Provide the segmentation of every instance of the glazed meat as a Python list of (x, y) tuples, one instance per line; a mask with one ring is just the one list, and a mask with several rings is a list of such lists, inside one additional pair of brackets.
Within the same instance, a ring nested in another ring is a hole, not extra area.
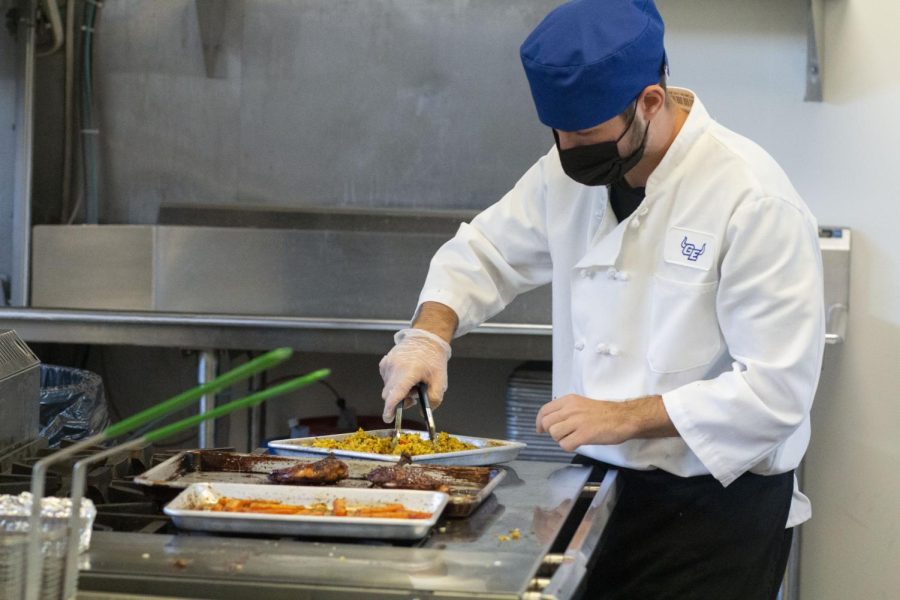
[(270, 481), (277, 483), (301, 485), (318, 484), (331, 484), (347, 478), (349, 474), (349, 469), (346, 463), (336, 458), (332, 454), (317, 462), (298, 465), (273, 471), (269, 476)]
[(446, 484), (414, 467), (408, 466), (409, 456), (404, 454), (396, 465), (378, 467), (369, 472), (366, 479), (378, 487), (402, 489), (437, 491), (449, 493), (450, 489)]

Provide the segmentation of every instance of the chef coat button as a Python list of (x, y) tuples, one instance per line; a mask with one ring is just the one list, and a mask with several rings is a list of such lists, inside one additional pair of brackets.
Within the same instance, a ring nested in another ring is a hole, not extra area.
[(610, 279), (615, 279), (617, 275), (617, 271), (615, 268), (611, 267), (607, 270), (607, 277)]
[(583, 350), (584, 346), (584, 344), (583, 342), (579, 342), (574, 345), (575, 350), (579, 351)]
[(604, 214), (599, 212), (594, 214), (594, 217), (599, 220), (602, 220)]
[(649, 210), (646, 206), (641, 206), (638, 210), (637, 214), (639, 215), (637, 216), (643, 216), (647, 214), (648, 214)]
[(607, 354), (614, 357), (619, 355), (620, 354), (620, 350), (615, 346), (614, 345), (610, 345), (607, 350)]
[(600, 354), (608, 354), (609, 349), (607, 344), (603, 343), (600, 343), (596, 348), (596, 352)]
[(636, 218), (631, 221), (630, 226), (631, 228), (635, 229), (639, 227), (640, 225), (640, 219)]
[(630, 278), (629, 274), (625, 272), (620, 271), (615, 274), (615, 279), (619, 281), (628, 281)]
[(582, 268), (581, 273), (582, 278), (588, 278), (590, 275), (589, 269), (583, 269)]

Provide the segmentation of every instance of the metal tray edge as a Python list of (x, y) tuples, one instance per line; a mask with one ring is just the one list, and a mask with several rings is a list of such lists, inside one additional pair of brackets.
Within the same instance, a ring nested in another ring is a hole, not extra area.
[[(464, 466), (480, 466), (508, 462), (515, 459), (521, 450), (528, 445), (523, 442), (452, 434), (458, 439), (469, 442), (488, 443), (494, 442), (500, 445), (456, 452), (422, 455), (412, 457), (412, 463), (445, 464)], [(276, 450), (275, 455), (290, 456), (304, 456), (330, 454), (351, 458), (357, 458), (387, 462), (395, 462), (399, 460), (399, 456), (309, 447), (302, 443), (318, 439), (342, 439), (353, 434), (338, 434), (274, 440), (268, 443), (269, 450)], [(389, 435), (393, 430), (385, 429), (371, 431), (367, 433)], [(404, 433), (425, 434), (417, 430), (403, 430)]]
[[(350, 517), (314, 517), (299, 515), (269, 515), (246, 513), (217, 513), (180, 508), (179, 504), (186, 504), (188, 498), (204, 488), (214, 491), (218, 488), (225, 488), (221, 493), (235, 493), (238, 489), (246, 491), (258, 489), (262, 498), (276, 490), (287, 492), (284, 488), (252, 484), (223, 484), (195, 483), (185, 489), (164, 508), (164, 513), (170, 516), (178, 527), (194, 530), (233, 533), (245, 533), (353, 538), (370, 537), (384, 539), (421, 539), (431, 530), (448, 506), (449, 497), (446, 493), (415, 490), (374, 491), (367, 488), (366, 494), (429, 496), (438, 501), (431, 518), (427, 520), (354, 518)], [(346, 495), (346, 488), (316, 488), (308, 491), (338, 490), (337, 494)]]

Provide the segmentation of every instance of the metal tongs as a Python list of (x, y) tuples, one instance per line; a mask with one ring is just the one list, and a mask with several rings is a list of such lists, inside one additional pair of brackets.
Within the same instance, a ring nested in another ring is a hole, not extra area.
[(420, 406), (423, 416), (425, 419), (430, 441), (434, 444), (436, 435), (435, 424), (427, 393), (427, 386), (424, 382), (420, 382), (417, 386), (418, 396)]
[(402, 400), (397, 406), (395, 412), (394, 427), (394, 431), (392, 435), (391, 444), (390, 448), (392, 453), (397, 448), (402, 432), (402, 426), (403, 404), (405, 400)]
[[(426, 421), (426, 425), (430, 441), (434, 444), (436, 435), (435, 424), (427, 393), (427, 384), (421, 382), (416, 385), (417, 398), (419, 406)], [(394, 429), (391, 441), (391, 453), (397, 448), (402, 432), (402, 421), (404, 400), (398, 404), (395, 412)]]

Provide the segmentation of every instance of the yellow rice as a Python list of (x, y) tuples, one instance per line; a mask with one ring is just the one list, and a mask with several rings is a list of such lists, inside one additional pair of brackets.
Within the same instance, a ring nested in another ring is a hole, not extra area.
[(413, 456), (427, 454), (454, 452), (474, 449), (478, 446), (461, 441), (445, 432), (437, 432), (434, 444), (416, 434), (401, 434), (397, 448), (391, 453), (391, 436), (380, 437), (367, 433), (361, 428), (343, 440), (325, 439), (313, 440), (310, 445), (319, 448), (381, 454), (392, 454), (399, 455), (404, 452)]

